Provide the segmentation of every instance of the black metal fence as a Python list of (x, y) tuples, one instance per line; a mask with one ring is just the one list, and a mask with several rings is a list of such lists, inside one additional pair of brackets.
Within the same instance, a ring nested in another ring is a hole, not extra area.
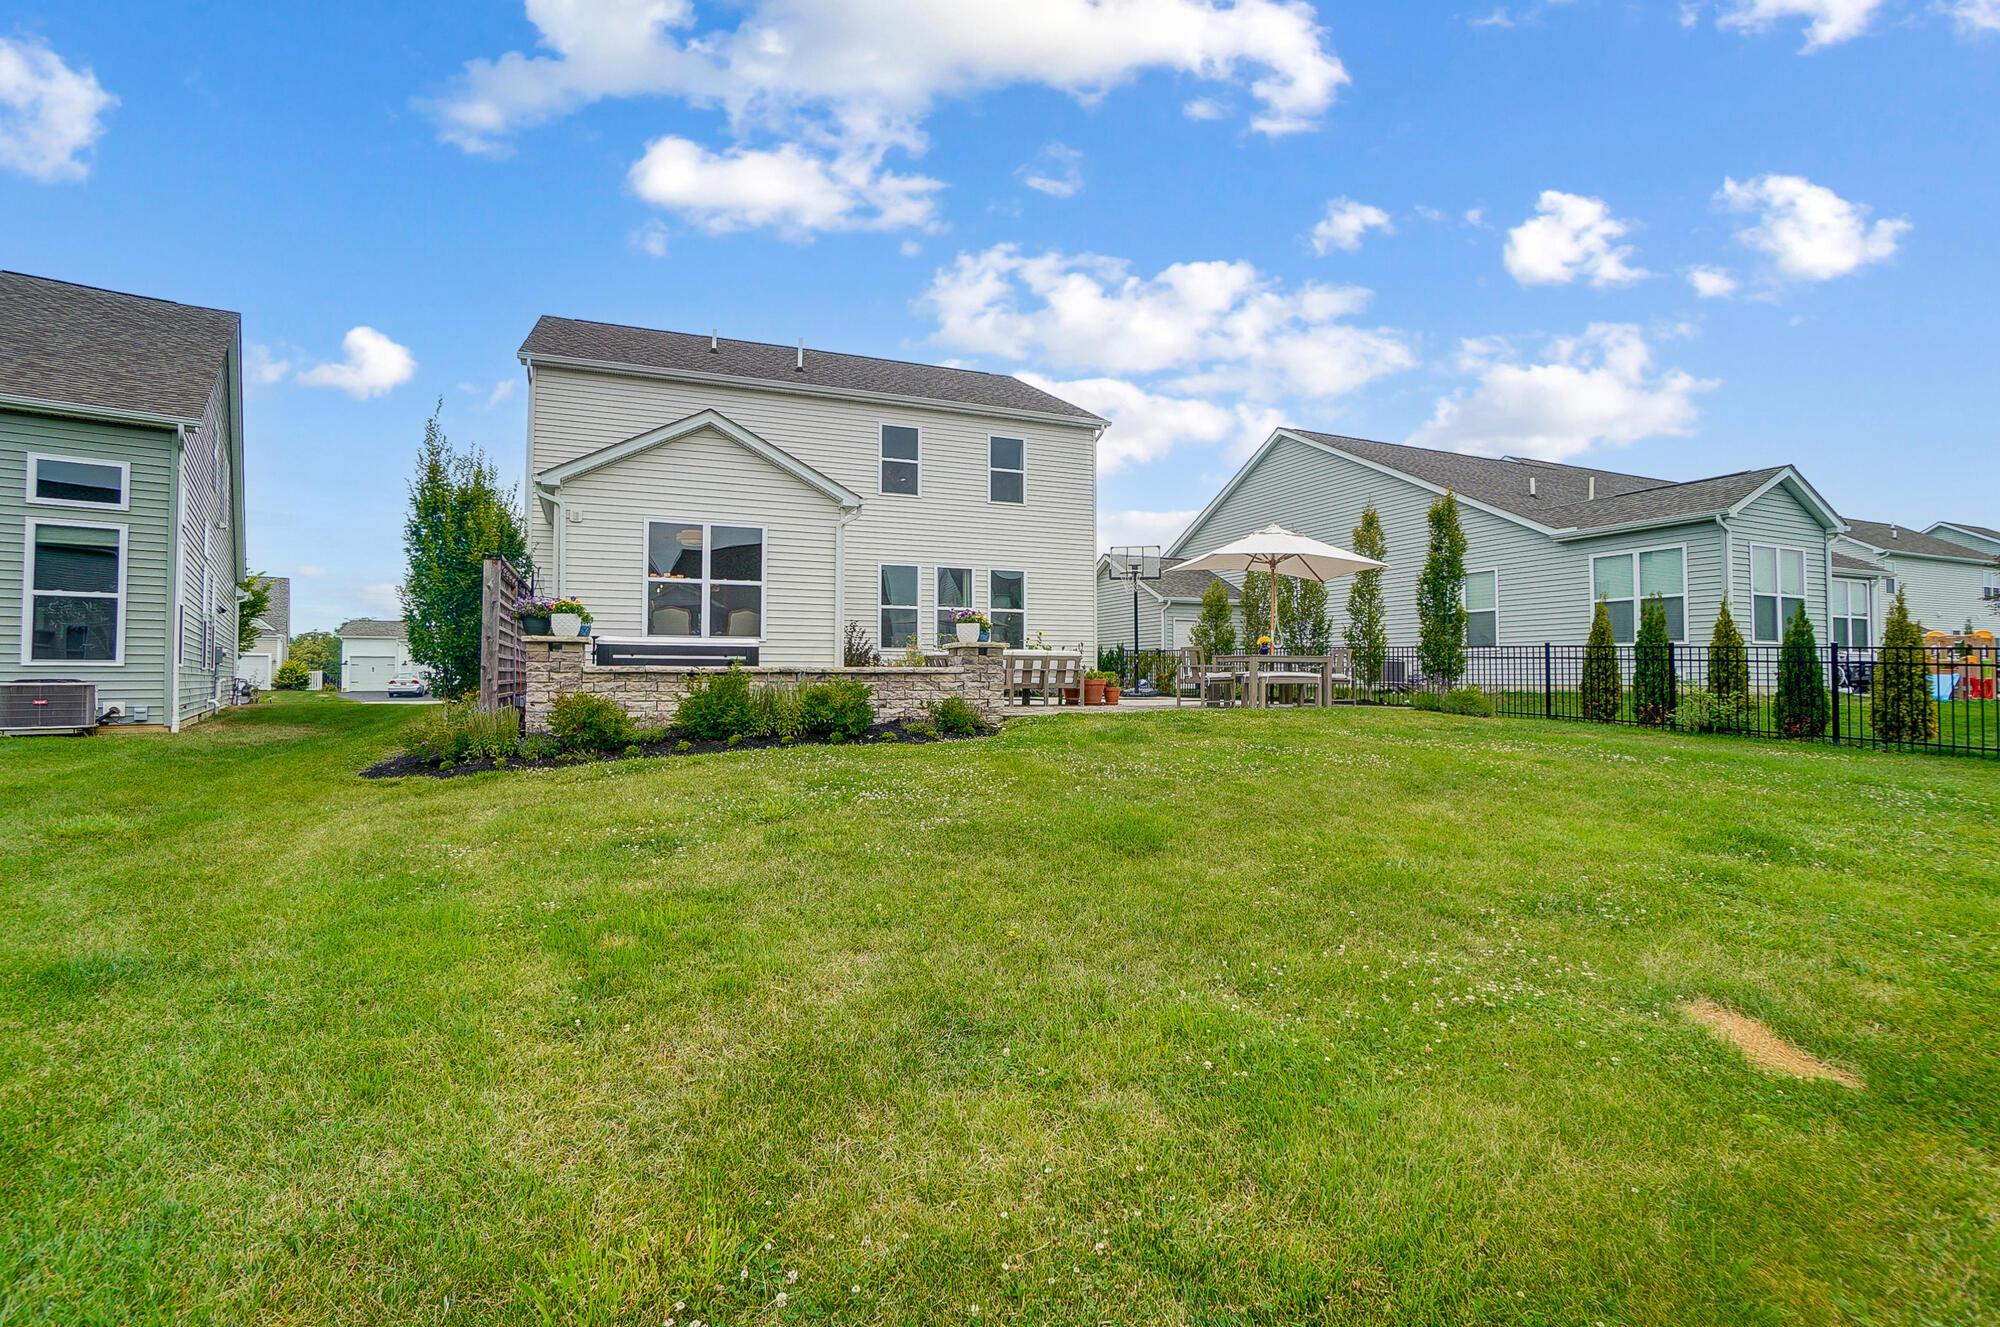
[[(1675, 645), (1668, 648), (1664, 705), (1656, 687), (1647, 706), (1635, 692), (1636, 646), (1618, 645), (1615, 696), (1605, 688), (1586, 706), (1585, 645), (1544, 645), (1468, 649), (1465, 671), (1454, 680), (1425, 675), (1415, 647), (1390, 647), (1378, 678), (1366, 678), (1350, 665), (1356, 698), (1377, 703), (1408, 703), (1414, 692), (1476, 686), (1502, 715), (1737, 733), (1750, 736), (1989, 756), (2000, 755), (2000, 699), (1996, 699), (1996, 651), (1992, 649), (1927, 648), (1884, 661), (1882, 649), (1829, 645), (1817, 649), (1817, 671), (1827, 699), (1824, 722), (1816, 726), (1778, 703), (1781, 646), (1745, 645), (1748, 693), (1738, 705), (1717, 704), (1709, 695), (1710, 651), (1706, 646)], [(1877, 697), (1897, 678), (1929, 698), (1932, 729), (1908, 734), (1878, 733), (1874, 717)]]

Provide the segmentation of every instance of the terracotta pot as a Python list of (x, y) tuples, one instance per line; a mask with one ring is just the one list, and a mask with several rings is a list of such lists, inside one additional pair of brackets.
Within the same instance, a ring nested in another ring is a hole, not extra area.
[(1106, 683), (1100, 679), (1085, 679), (1083, 683), (1083, 703), (1087, 706), (1104, 704), (1106, 695)]
[(1061, 700), (1064, 705), (1078, 705), (1081, 701), (1080, 688), (1076, 686), (1066, 686), (1061, 689)]
[(1119, 703), (1122, 688), (1115, 682), (1105, 684), (1105, 704), (1115, 706)]

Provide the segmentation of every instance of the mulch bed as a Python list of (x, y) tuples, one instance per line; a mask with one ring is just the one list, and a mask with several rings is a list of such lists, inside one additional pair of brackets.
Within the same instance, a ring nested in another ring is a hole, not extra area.
[[(508, 758), (504, 770), (560, 768), (618, 760), (685, 756), (786, 747), (834, 746), (822, 741), (795, 741), (787, 744), (774, 737), (745, 738), (736, 742), (687, 740), (686, 750), (681, 749), (683, 739), (676, 736), (663, 741), (638, 744), (636, 754), (625, 751), (534, 759), (517, 756)], [(411, 777), (448, 778), (500, 770), (490, 758), (464, 762), (444, 770), (409, 755), (397, 755), (360, 771), (363, 778), (384, 779)], [(938, 742), (969, 741), (996, 734), (997, 727), (972, 736), (953, 736), (916, 731), (901, 721), (873, 725), (865, 735), (838, 745), (866, 745), (887, 742), (916, 745)]]

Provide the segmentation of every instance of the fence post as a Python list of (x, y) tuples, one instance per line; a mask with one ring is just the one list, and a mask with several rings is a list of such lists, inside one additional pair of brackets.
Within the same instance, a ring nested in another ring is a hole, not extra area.
[(1836, 640), (1829, 643), (1829, 671), (1831, 706), (1831, 743), (1837, 746), (1841, 740), (1841, 713), (1842, 709), (1841, 692), (1840, 646)]
[(1543, 680), (1544, 718), (1553, 718), (1552, 687), (1552, 643), (1544, 641)]

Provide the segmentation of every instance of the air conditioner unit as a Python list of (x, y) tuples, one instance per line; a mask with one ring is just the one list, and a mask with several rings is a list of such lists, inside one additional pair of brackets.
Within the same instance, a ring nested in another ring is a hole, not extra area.
[(0, 733), (88, 733), (96, 728), (98, 720), (97, 689), (95, 684), (71, 679), (44, 679), (0, 683)]

